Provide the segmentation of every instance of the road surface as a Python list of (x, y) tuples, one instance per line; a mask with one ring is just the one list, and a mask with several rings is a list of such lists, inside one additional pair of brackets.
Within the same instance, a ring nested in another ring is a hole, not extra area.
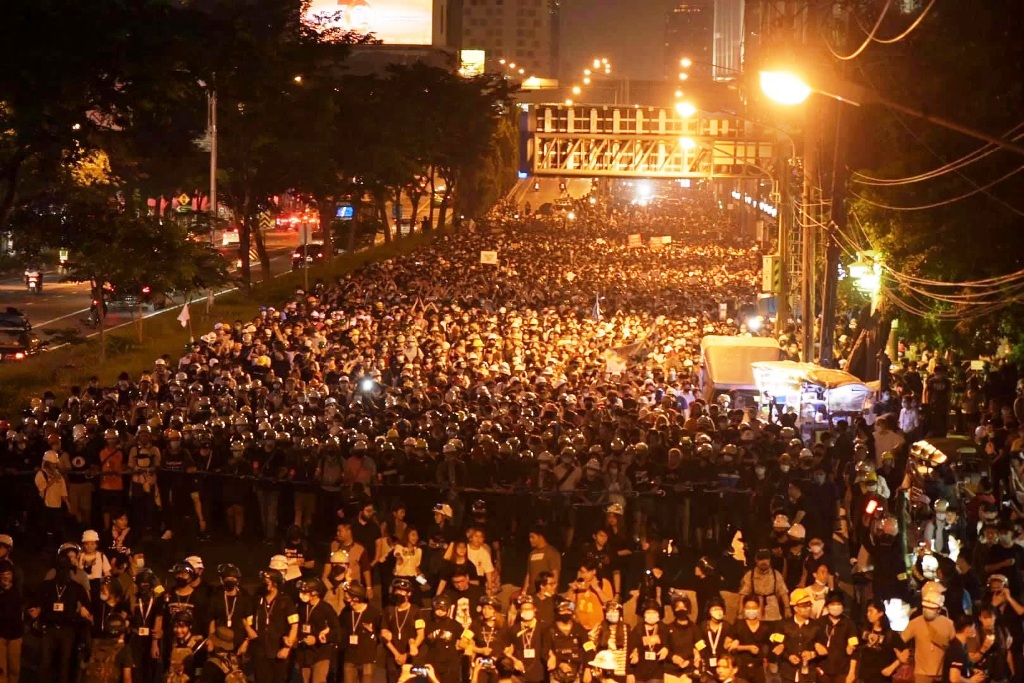
[[(85, 325), (91, 303), (88, 283), (60, 282), (58, 272), (49, 270), (44, 273), (43, 290), (38, 296), (27, 293), (24, 278), (17, 277), (0, 280), (0, 310), (10, 306), (16, 307), (26, 314), (40, 338), (45, 340), (49, 333), (68, 328), (75, 328), (86, 334), (92, 334), (92, 329)], [(273, 231), (267, 237), (268, 252), (271, 258), (271, 273), (275, 276), (291, 269), (291, 255), (298, 242), (298, 232), (284, 231)], [(109, 310), (106, 323), (107, 328), (129, 322), (131, 318), (128, 311)], [(253, 263), (252, 276), (254, 281), (259, 281), (261, 274), (258, 263)], [(229, 247), (232, 255), (236, 252), (233, 247)]]

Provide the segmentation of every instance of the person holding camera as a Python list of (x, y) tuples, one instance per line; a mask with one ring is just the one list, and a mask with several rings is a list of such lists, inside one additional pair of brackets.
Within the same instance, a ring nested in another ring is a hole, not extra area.
[(497, 662), (511, 642), (508, 632), (500, 615), (501, 602), (495, 596), (484, 596), (479, 600), (478, 615), (469, 629), (463, 632), (461, 646), (465, 654), (471, 661), (471, 677), (479, 683), (494, 683), (497, 679)]
[(601, 624), (604, 619), (604, 605), (614, 598), (614, 589), (609, 579), (599, 577), (599, 568), (596, 562), (591, 558), (584, 558), (578, 570), (577, 579), (570, 586), (574, 601), (576, 621), (589, 633)]
[(438, 683), (460, 683), (462, 672), (461, 652), (459, 648), (460, 639), (465, 629), (451, 616), (453, 605), (447, 596), (436, 596), (433, 601), (431, 614), (425, 625), (424, 649), (421, 655), (422, 661), (432, 666)]

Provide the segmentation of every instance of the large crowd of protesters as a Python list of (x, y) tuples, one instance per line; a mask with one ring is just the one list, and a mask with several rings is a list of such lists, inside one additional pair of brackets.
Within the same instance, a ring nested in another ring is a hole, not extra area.
[[(0, 683), (36, 675), (41, 682), (219, 681), (369, 683), (380, 670), (389, 682), (457, 683), (615, 681), (1011, 681), (1024, 677), (1024, 515), (1020, 513), (1024, 409), (1010, 370), (988, 368), (965, 377), (924, 348), (907, 348), (877, 405), (809, 440), (792, 415), (761, 416), (752, 402), (701, 393), (700, 342), (704, 335), (774, 334), (785, 357), (795, 355), (798, 329), (744, 323), (755, 310), (761, 256), (709, 198), (695, 194), (668, 214), (580, 201), (571, 220), (502, 217), (476, 230), (443, 235), (408, 255), (370, 264), (247, 319), (218, 323), (178, 358), (163, 356), (144, 372), (33, 399), (20, 420), (0, 423), (0, 464), (5, 470), (0, 532)], [(914, 441), (961, 430), (982, 474), (969, 486), (959, 479), (955, 460), (922, 455)], [(202, 552), (226, 544), (229, 561), (206, 567)], [(27, 561), (42, 552), (53, 566), (39, 577)]]

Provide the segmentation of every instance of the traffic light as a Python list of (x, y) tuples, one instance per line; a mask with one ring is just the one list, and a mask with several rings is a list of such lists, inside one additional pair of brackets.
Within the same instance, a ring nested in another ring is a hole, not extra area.
[(778, 254), (763, 255), (762, 284), (762, 292), (769, 293), (777, 293), (781, 291), (782, 281), (782, 260)]

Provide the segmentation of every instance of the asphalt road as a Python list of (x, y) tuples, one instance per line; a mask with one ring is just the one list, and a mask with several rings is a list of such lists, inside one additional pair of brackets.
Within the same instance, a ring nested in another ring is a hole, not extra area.
[[(68, 328), (76, 328), (88, 335), (94, 333), (86, 324), (91, 301), (88, 283), (60, 282), (59, 274), (55, 271), (45, 271), (42, 292), (36, 295), (29, 294), (26, 289), (24, 279), (20, 277), (0, 280), (0, 310), (9, 306), (17, 307), (28, 316), (35, 332), (45, 341), (49, 333)], [(291, 254), (298, 243), (298, 232), (274, 231), (267, 236), (267, 246), (271, 261), (271, 273), (275, 276), (291, 269)], [(127, 311), (108, 310), (107, 328), (130, 322), (131, 318)], [(257, 263), (252, 269), (253, 281), (258, 281), (262, 275)], [(232, 258), (237, 258), (237, 250), (233, 247), (228, 247), (222, 252)]]

